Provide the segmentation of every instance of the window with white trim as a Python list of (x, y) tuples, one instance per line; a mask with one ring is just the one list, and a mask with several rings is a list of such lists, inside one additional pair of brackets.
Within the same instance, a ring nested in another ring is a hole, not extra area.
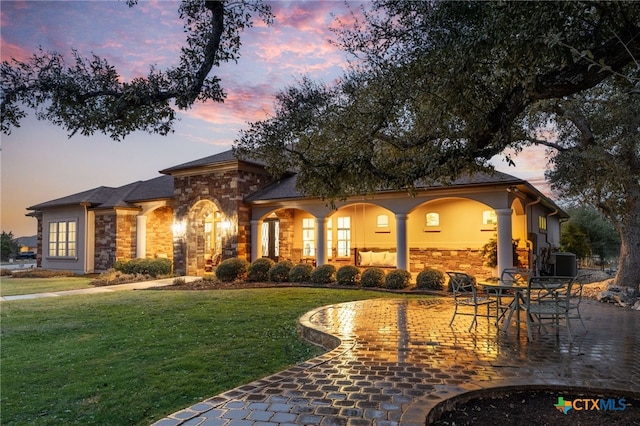
[(389, 216), (386, 214), (382, 214), (377, 216), (377, 228), (388, 228), (389, 226)]
[(484, 211), (483, 212), (483, 225), (497, 225), (497, 216), (495, 212), (495, 210), (486, 210)]
[(440, 226), (439, 219), (439, 213), (432, 212), (428, 212), (430, 213), (427, 213), (425, 218), (426, 220), (426, 226), (429, 227), (436, 227)]
[(303, 252), (303, 256), (315, 256), (315, 218), (302, 218), (302, 226)]
[(337, 217), (337, 257), (350, 257), (350, 239), (351, 235), (350, 222), (350, 217)]
[(76, 234), (77, 224), (75, 220), (70, 220), (66, 221), (49, 222), (49, 239), (48, 256), (53, 257), (76, 257), (77, 232)]

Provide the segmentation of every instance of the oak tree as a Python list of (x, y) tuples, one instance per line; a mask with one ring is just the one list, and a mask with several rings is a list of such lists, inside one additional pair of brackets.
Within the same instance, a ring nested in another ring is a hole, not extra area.
[[(40, 50), (25, 61), (13, 59), (0, 64), (0, 99), (1, 131), (7, 134), (25, 117), (27, 108), (35, 109), (37, 118), (62, 126), (72, 136), (77, 133), (90, 136), (96, 132), (104, 133), (117, 141), (138, 130), (164, 135), (172, 131), (176, 118), (176, 110), (187, 110), (197, 101), (223, 102), (225, 95), (218, 78), (210, 71), (224, 62), (235, 61), (239, 58), (241, 44), (240, 37), (243, 30), (252, 26), (255, 14), (269, 25), (273, 18), (270, 6), (260, 0), (252, 1), (237, 0), (227, 1), (183, 0), (177, 10), (183, 22), (186, 37), (177, 65), (161, 71), (152, 65), (147, 75), (136, 77), (129, 81), (123, 81), (118, 71), (107, 60), (96, 55), (86, 58), (76, 51), (72, 52), (72, 62), (68, 64), (63, 53)], [(138, 0), (127, 0), (129, 6), (135, 5)]]
[[(276, 175), (291, 170), (298, 170), (298, 188), (305, 193), (335, 199), (358, 193), (374, 192), (379, 186), (411, 190), (417, 182), (447, 182), (463, 173), (490, 168), (489, 160), (499, 153), (512, 160), (505, 152), (509, 147), (517, 152), (535, 140), (535, 108), (549, 100), (564, 100), (608, 82), (624, 89), (619, 96), (632, 96), (640, 90), (640, 2), (450, 2), (377, 0), (361, 20), (354, 17), (354, 24), (341, 27), (338, 43), (354, 57), (353, 67), (338, 84), (328, 85), (305, 79), (277, 94), (274, 116), (252, 124), (242, 132), (235, 148), (238, 154), (262, 158)], [(619, 272), (619, 283), (637, 287), (640, 274), (633, 278)], [(640, 116), (634, 102), (629, 109)], [(640, 248), (633, 236), (634, 252)], [(638, 179), (638, 174), (630, 174), (629, 179)], [(628, 234), (631, 226), (619, 230)], [(628, 224), (640, 228), (633, 219)], [(614, 181), (616, 174), (607, 174)]]

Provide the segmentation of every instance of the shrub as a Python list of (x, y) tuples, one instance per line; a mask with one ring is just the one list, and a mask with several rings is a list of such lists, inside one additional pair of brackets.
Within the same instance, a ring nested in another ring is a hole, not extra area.
[(403, 289), (409, 286), (412, 278), (411, 273), (403, 269), (395, 269), (388, 273), (385, 279), (385, 288), (390, 289)]
[(115, 270), (128, 274), (140, 274), (149, 275), (152, 277), (156, 277), (171, 274), (172, 268), (172, 261), (167, 258), (147, 259), (143, 259), (120, 260), (116, 262), (114, 266)]
[(11, 270), (9, 269), (3, 268), (1, 269), (0, 270), (0, 276), (11, 276), (12, 274)]
[(269, 270), (276, 264), (273, 260), (269, 258), (259, 258), (254, 261), (249, 265), (248, 269), (247, 280), (254, 282), (261, 282), (268, 281), (269, 277)]
[(372, 267), (365, 270), (362, 274), (360, 282), (362, 287), (382, 287), (384, 284), (385, 275), (384, 271), (380, 268)]
[(220, 281), (225, 282), (229, 282), (245, 278), (247, 273), (249, 262), (244, 259), (236, 258), (230, 258), (221, 262), (217, 267), (215, 272), (216, 276)]
[(182, 285), (186, 284), (186, 281), (184, 277), (177, 277), (173, 279), (173, 285)]
[(418, 274), (416, 281), (416, 288), (420, 289), (439, 290), (443, 290), (445, 281), (445, 276), (441, 271), (433, 269), (425, 269)]
[(337, 270), (336, 276), (336, 280), (339, 285), (358, 285), (360, 280), (360, 270), (356, 267), (352, 265), (344, 265)]
[(332, 283), (336, 281), (336, 270), (335, 266), (329, 264), (325, 264), (320, 266), (313, 270), (311, 274), (311, 282), (315, 284), (325, 284)]
[(313, 270), (313, 266), (309, 264), (301, 263), (303, 264), (298, 264), (291, 268), (289, 275), (289, 281), (292, 282), (298, 283), (311, 282), (311, 274)]
[(270, 281), (277, 282), (288, 282), (289, 278), (289, 271), (293, 268), (294, 264), (289, 260), (285, 260), (277, 263), (269, 270), (269, 277)]

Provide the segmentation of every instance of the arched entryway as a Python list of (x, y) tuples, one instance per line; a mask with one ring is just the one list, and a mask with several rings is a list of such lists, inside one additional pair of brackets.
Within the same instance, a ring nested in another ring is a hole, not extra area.
[(186, 254), (186, 266), (188, 275), (197, 275), (201, 276), (207, 272), (211, 272), (213, 266), (217, 265), (221, 260), (227, 232), (229, 226), (227, 221), (225, 221), (221, 212), (217, 205), (212, 200), (201, 200), (194, 205), (189, 211), (186, 239), (187, 243)]

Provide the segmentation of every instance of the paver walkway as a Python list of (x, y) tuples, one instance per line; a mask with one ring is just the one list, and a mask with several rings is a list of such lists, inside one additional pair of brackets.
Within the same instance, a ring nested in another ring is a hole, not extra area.
[(506, 333), (499, 332), (489, 320), (480, 319), (476, 329), (467, 332), (471, 317), (457, 317), (452, 328), (448, 326), (453, 307), (447, 299), (426, 299), (419, 300), (384, 299), (353, 302), (323, 307), (308, 313), (300, 319), (302, 333), (310, 339), (336, 348), (324, 355), (279, 373), (213, 397), (156, 422), (155, 426), (188, 425), (264, 426), (269, 425), (424, 425), (430, 410), (439, 402), (464, 392), (507, 386), (530, 387), (543, 386), (569, 390), (574, 387), (615, 390), (627, 396), (640, 397), (640, 313), (591, 300), (583, 301), (583, 316), (588, 332), (583, 331), (578, 321), (573, 327), (575, 338), (570, 342), (565, 332), (534, 335), (534, 341), (528, 343), (526, 329), (516, 332), (515, 325)]

